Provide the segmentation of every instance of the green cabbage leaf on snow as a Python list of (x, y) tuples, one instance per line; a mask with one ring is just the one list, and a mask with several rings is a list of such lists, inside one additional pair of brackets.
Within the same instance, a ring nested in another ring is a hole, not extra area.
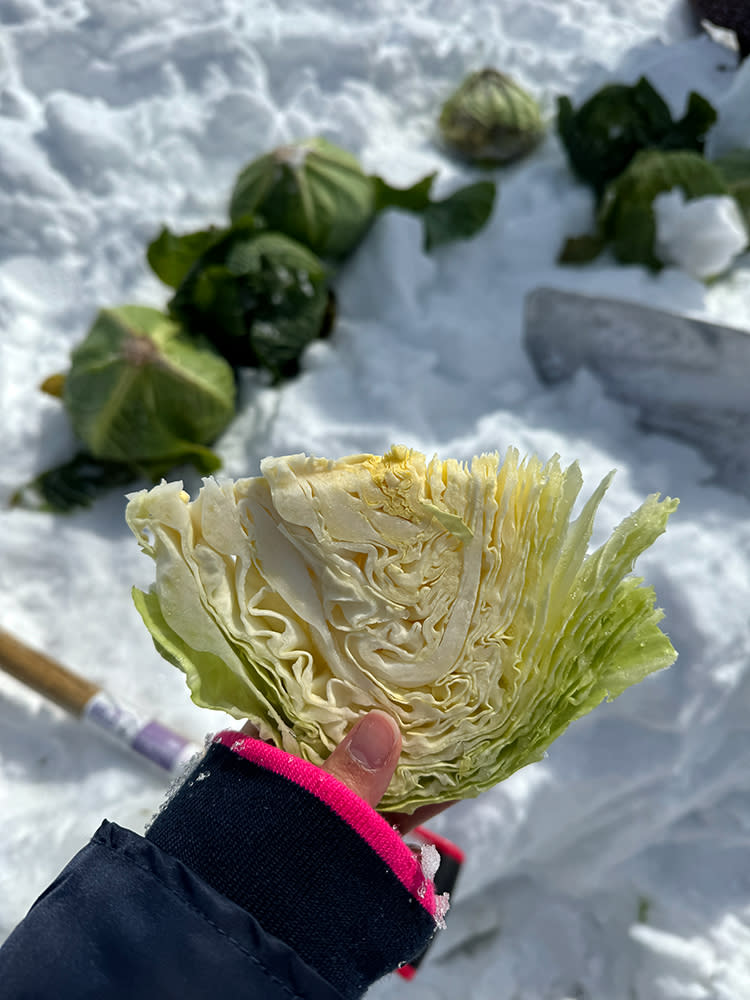
[(575, 264), (588, 263), (609, 246), (618, 262), (627, 265), (643, 265), (657, 272), (668, 261), (661, 259), (657, 242), (657, 222), (654, 205), (657, 196), (678, 189), (687, 201), (703, 198), (730, 196), (730, 187), (719, 168), (695, 152), (646, 150), (636, 154), (627, 168), (605, 189), (599, 204), (595, 231), (568, 239), (558, 258), (559, 263)]
[(236, 387), (231, 367), (205, 339), (191, 336), (169, 316), (149, 307), (128, 305), (99, 311), (85, 339), (73, 350), (69, 372), (48, 377), (42, 385), (44, 391), (62, 401), (77, 439), (78, 449), (71, 459), (44, 472), (17, 491), (11, 502), (32, 509), (67, 513), (89, 504), (106, 491), (144, 477), (156, 482), (176, 466), (191, 462), (203, 475), (217, 470), (222, 462), (210, 446), (229, 424), (235, 413)]
[(279, 147), (248, 164), (237, 178), (230, 202), (230, 216), (234, 225), (247, 216), (262, 215), (268, 228), (286, 234), (322, 256), (338, 258), (346, 256), (357, 246), (369, 228), (375, 216), (375, 194), (373, 182), (352, 154), (319, 137)]
[(404, 752), (381, 807), (395, 811), (475, 795), (540, 757), (568, 724), (675, 659), (675, 650), (660, 629), (654, 591), (631, 573), (635, 559), (663, 532), (678, 501), (652, 494), (596, 551), (586, 554), (594, 517), (612, 476), (606, 477), (572, 520), (583, 479), (576, 463), (563, 470), (556, 456), (545, 464), (510, 449), (502, 463), (497, 454), (484, 454), (467, 465), (394, 446), (385, 456), (357, 455), (334, 461), (302, 455), (264, 459), (259, 477), (223, 482), (207, 479), (194, 501), (173, 481), (131, 495), (125, 516), (141, 547), (155, 562), (155, 582), (149, 592), (134, 590), (135, 603), (161, 654), (185, 672), (194, 702), (254, 721), (262, 738), (319, 765), (358, 717), (376, 707), (399, 720)]
[(236, 390), (230, 366), (205, 342), (188, 337), (176, 322), (153, 308), (137, 306), (126, 306), (100, 311), (85, 340), (73, 350), (71, 368), (65, 378), (62, 398), (76, 434), (92, 455), (99, 459), (146, 465), (165, 471), (188, 460), (204, 473), (215, 471), (221, 465), (218, 458), (208, 447), (228, 425), (234, 414)]
[(310, 137), (275, 149), (251, 162), (239, 173), (231, 197), (229, 211), (233, 227), (240, 226), (251, 220), (291, 237), (328, 261), (341, 262), (359, 246), (380, 213), (388, 209), (410, 212), (422, 218), (424, 250), (429, 251), (455, 240), (469, 239), (483, 228), (492, 213), (496, 191), (494, 181), (479, 181), (460, 188), (437, 200), (431, 195), (436, 173), (428, 174), (406, 188), (394, 187), (378, 175), (368, 175), (352, 154), (320, 137)]
[[(329, 298), (327, 275), (323, 262), (306, 247), (295, 240), (276, 232), (258, 231), (249, 223), (219, 233), (205, 232), (206, 246), (181, 279), (169, 304), (170, 313), (190, 330), (208, 339), (233, 367), (255, 367), (267, 370), (275, 383), (298, 373), (300, 358), (306, 346), (325, 332)], [(161, 246), (181, 247), (187, 241), (201, 236), (197, 233), (176, 238), (165, 230), (159, 238)], [(170, 261), (170, 255), (165, 252), (163, 260)], [(156, 244), (152, 244), (152, 254), (155, 258)]]
[(706, 135), (717, 118), (717, 113), (707, 100), (695, 92), (690, 93), (685, 113), (679, 121), (674, 120), (667, 103), (643, 76), (634, 85), (610, 84), (601, 89), (575, 111), (569, 97), (558, 98), (558, 131), (572, 168), (581, 180), (591, 186), (599, 199), (609, 183), (624, 171), (639, 152), (646, 150), (703, 152)]
[(662, 153), (652, 150), (638, 153), (627, 169), (606, 190), (599, 209), (599, 228), (619, 262), (625, 264), (641, 264), (657, 271), (665, 262), (660, 259), (656, 246), (657, 226), (654, 210), (654, 201), (658, 195), (676, 189), (682, 190), (686, 201), (709, 196), (724, 196), (729, 194), (729, 188), (718, 170), (697, 153), (679, 151)]

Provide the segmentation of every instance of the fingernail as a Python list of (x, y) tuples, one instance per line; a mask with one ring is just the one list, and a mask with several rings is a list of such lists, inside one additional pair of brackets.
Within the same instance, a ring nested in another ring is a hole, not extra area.
[(394, 747), (396, 740), (396, 735), (393, 725), (387, 716), (377, 713), (370, 713), (357, 723), (352, 731), (351, 738), (347, 748), (350, 756), (357, 764), (369, 770), (376, 770), (383, 766)]

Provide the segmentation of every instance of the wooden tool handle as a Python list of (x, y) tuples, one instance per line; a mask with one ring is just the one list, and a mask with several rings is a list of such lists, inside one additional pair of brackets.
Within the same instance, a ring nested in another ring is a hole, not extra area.
[(86, 704), (100, 690), (99, 686), (78, 676), (50, 657), (27, 646), (0, 628), (0, 666), (6, 672), (76, 716), (80, 716)]

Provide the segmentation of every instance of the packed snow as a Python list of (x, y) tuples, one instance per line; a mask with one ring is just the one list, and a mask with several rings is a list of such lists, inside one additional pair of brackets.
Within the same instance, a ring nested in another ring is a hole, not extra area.
[[(668, 532), (638, 564), (666, 612), (664, 626), (680, 654), (677, 663), (572, 726), (546, 757), (477, 799), (456, 805), (431, 824), (467, 852), (447, 925), (412, 983), (391, 976), (373, 988), (372, 997), (543, 1000), (736, 1000), (750, 995), (750, 624), (750, 500), (715, 485), (707, 459), (674, 437), (643, 433), (632, 408), (610, 399), (590, 372), (550, 388), (540, 383), (522, 345), (523, 296), (538, 285), (618, 297), (750, 330), (750, 271), (746, 254), (709, 286), (674, 266), (654, 275), (603, 256), (587, 268), (562, 268), (554, 262), (564, 238), (591, 228), (592, 195), (573, 178), (553, 128), (543, 145), (519, 165), (493, 172), (500, 194), (492, 220), (479, 237), (424, 256), (418, 220), (395, 213), (384, 214), (337, 282), (338, 319), (334, 335), (308, 349), (301, 377), (276, 390), (247, 375), (241, 413), (218, 444), (226, 476), (256, 475), (261, 457), (302, 451), (332, 457), (385, 450), (394, 442), (459, 459), (508, 447), (579, 462), (590, 489), (611, 467), (620, 470), (600, 510), (594, 545), (652, 491), (682, 498)], [(437, 168), (440, 193), (479, 177), (440, 150), (434, 126), (441, 102), (471, 70), (492, 64), (531, 89), (552, 119), (557, 94), (579, 103), (609, 81), (635, 82), (644, 73), (679, 115), (692, 88), (714, 102), (721, 116), (709, 143), (717, 152), (750, 142), (750, 60), (738, 71), (735, 52), (699, 32), (682, 0), (423, 0), (419, 2), (319, 0), (217, 0), (211, 5), (171, 0), (0, 0), (0, 392), (4, 451), (0, 474), (0, 626), (198, 741), (228, 720), (191, 704), (181, 674), (158, 657), (129, 597), (131, 585), (149, 586), (152, 571), (123, 522), (124, 498), (117, 492), (69, 518), (6, 507), (18, 485), (71, 453), (72, 438), (58, 402), (38, 391), (41, 379), (64, 368), (99, 307), (133, 302), (162, 308), (168, 295), (145, 266), (144, 247), (165, 222), (180, 232), (222, 220), (234, 177), (246, 161), (278, 144), (318, 133), (353, 151), (368, 169), (403, 185)], [(6, 676), (0, 675), (0, 931), (4, 936), (104, 817), (141, 831), (165, 795), (165, 778)], [(199, 481), (187, 468), (176, 473), (194, 493)]]
[(676, 188), (658, 195), (654, 200), (653, 207), (656, 223), (655, 253), (661, 262), (674, 265), (698, 279), (708, 279), (722, 275), (748, 246), (748, 236), (746, 226), (736, 201), (729, 196), (709, 196), (686, 200), (683, 190)]

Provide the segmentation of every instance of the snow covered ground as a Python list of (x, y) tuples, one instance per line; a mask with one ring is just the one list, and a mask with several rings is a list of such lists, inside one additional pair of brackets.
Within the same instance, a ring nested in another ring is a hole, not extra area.
[[(468, 857), (446, 930), (412, 984), (391, 977), (372, 990), (375, 997), (541, 1000), (739, 1000), (750, 995), (750, 502), (711, 484), (711, 468), (697, 452), (673, 439), (639, 432), (631, 410), (608, 399), (590, 374), (549, 389), (538, 382), (521, 344), (522, 297), (541, 284), (627, 298), (750, 329), (750, 271), (746, 257), (710, 288), (674, 268), (655, 276), (602, 259), (584, 270), (561, 269), (554, 262), (563, 237), (588, 228), (592, 199), (571, 175), (554, 134), (527, 162), (496, 174), (501, 191), (492, 222), (478, 238), (423, 256), (418, 223), (396, 213), (383, 216), (338, 282), (339, 318), (333, 338), (309, 349), (301, 378), (276, 391), (246, 383), (244, 409), (218, 446), (229, 476), (256, 474), (261, 456), (305, 451), (332, 457), (359, 451), (383, 452), (394, 441), (456, 459), (509, 446), (580, 462), (589, 486), (614, 466), (620, 471), (602, 507), (594, 543), (654, 490), (682, 498), (668, 532), (638, 564), (666, 611), (665, 627), (681, 655), (675, 665), (574, 725), (545, 759), (480, 798), (452, 808), (432, 825), (464, 847)], [(190, 704), (181, 675), (158, 657), (129, 599), (131, 585), (148, 586), (151, 570), (123, 522), (124, 499), (116, 493), (70, 518), (5, 509), (17, 485), (69, 454), (72, 440), (57, 403), (36, 389), (43, 376), (63, 369), (98, 307), (132, 302), (163, 306), (167, 295), (144, 264), (144, 246), (164, 222), (181, 231), (220, 220), (239, 166), (279, 142), (319, 133), (358, 154), (366, 167), (400, 184), (439, 168), (442, 190), (475, 178), (446, 157), (436, 145), (434, 123), (440, 103), (467, 72), (489, 63), (516, 76), (553, 112), (555, 95), (569, 94), (576, 103), (610, 80), (633, 82), (644, 72), (679, 113), (691, 88), (727, 111), (712, 141), (717, 148), (750, 139), (733, 53), (695, 32), (680, 0), (359, 0), (218, 0), (210, 5), (168, 0), (0, 0), (0, 393), (3, 458), (0, 468), (0, 625), (197, 739), (225, 720)], [(4, 935), (104, 816), (141, 830), (162, 799), (165, 781), (14, 682), (0, 675), (0, 932)]]

